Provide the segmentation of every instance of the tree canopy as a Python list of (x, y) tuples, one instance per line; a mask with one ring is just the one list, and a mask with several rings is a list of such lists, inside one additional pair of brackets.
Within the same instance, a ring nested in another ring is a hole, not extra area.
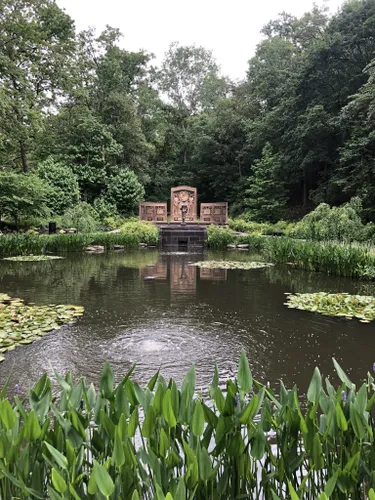
[[(284, 12), (264, 26), (261, 39), (242, 82), (233, 83), (223, 74), (211, 51), (203, 47), (172, 43), (159, 67), (154, 66), (152, 55), (144, 51), (132, 52), (125, 49), (118, 29), (109, 26), (99, 35), (92, 29), (78, 33), (71, 18), (52, 0), (0, 0), (0, 171), (10, 174), (17, 185), (42, 179), (49, 187), (48, 199), (41, 202), (41, 214), (46, 206), (55, 215), (71, 209), (79, 200), (95, 207), (101, 215), (134, 213), (139, 200), (167, 201), (173, 184), (196, 185), (201, 202), (228, 201), (233, 215), (245, 212), (249, 218), (259, 221), (303, 215), (322, 203), (340, 206), (357, 196), (362, 199), (362, 213), (367, 220), (375, 220), (375, 140), (374, 136), (375, 70), (375, 0), (349, 0), (331, 17), (325, 8), (316, 7), (299, 18)], [(64, 182), (72, 188), (64, 191)]]

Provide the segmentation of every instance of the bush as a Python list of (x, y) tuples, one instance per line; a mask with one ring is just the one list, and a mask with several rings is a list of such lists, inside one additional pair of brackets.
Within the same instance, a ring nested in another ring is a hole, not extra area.
[(106, 219), (111, 218), (115, 218), (118, 214), (116, 205), (110, 201), (106, 196), (100, 196), (94, 200), (93, 206), (95, 210), (98, 215), (100, 221), (104, 221)]
[(339, 207), (331, 207), (327, 204), (323, 203), (318, 206), (315, 210), (304, 217), (300, 222), (295, 225), (294, 229), (291, 233), (291, 236), (298, 238), (318, 241), (331, 240), (343, 241), (347, 242), (354, 241), (362, 241), (366, 236), (366, 226), (363, 225), (359, 214), (361, 210), (361, 201), (357, 198), (353, 198), (350, 202)]
[(159, 229), (154, 225), (150, 223), (145, 222), (141, 222), (137, 220), (130, 220), (121, 226), (120, 230), (122, 234), (127, 235), (130, 241), (134, 241), (134, 244), (145, 243), (149, 245), (157, 245), (159, 238)]
[[(316, 367), (305, 397), (299, 398), (296, 387), (289, 389), (280, 381), (280, 393), (253, 379), (246, 356), (242, 352), (236, 378), (227, 380), (223, 389), (217, 367), (208, 391), (197, 391), (195, 367), (190, 368), (180, 388), (172, 378), (167, 384), (159, 372), (142, 388), (132, 377), (134, 366), (116, 386), (111, 367), (106, 363), (97, 389), (84, 378), (76, 382), (70, 372), (65, 377), (55, 372), (54, 381), (44, 373), (25, 398), (16, 395), (14, 399), (6, 397), (6, 386), (0, 393), (0, 428), (3, 453), (0, 482), (2, 498), (41, 498), (174, 499), (259, 499), (298, 498), (325, 499), (338, 500), (345, 498), (374, 498), (375, 440), (373, 431), (375, 402), (374, 379), (370, 372), (358, 390), (334, 359), (338, 383), (335, 387)], [(54, 388), (56, 380), (60, 388), (57, 397)]]
[(121, 170), (119, 174), (111, 178), (108, 183), (108, 188), (106, 197), (108, 201), (116, 206), (118, 213), (124, 216), (134, 214), (138, 208), (139, 203), (144, 199), (144, 189), (142, 185), (139, 181), (135, 173), (128, 169)]
[(207, 229), (208, 236), (208, 240), (207, 240), (209, 247), (214, 248), (226, 248), (227, 245), (235, 243), (236, 236), (233, 230), (229, 228), (210, 225)]
[(98, 225), (98, 215), (92, 206), (85, 202), (80, 202), (75, 206), (71, 208), (65, 212), (61, 219), (61, 224), (66, 228), (74, 228), (80, 233), (88, 233), (93, 232), (97, 229)]
[(46, 204), (53, 214), (61, 215), (67, 210), (75, 205), (79, 202), (80, 196), (78, 181), (71, 168), (63, 163), (55, 162), (52, 157), (51, 157), (38, 164), (36, 171), (37, 176), (48, 183), (49, 191)]

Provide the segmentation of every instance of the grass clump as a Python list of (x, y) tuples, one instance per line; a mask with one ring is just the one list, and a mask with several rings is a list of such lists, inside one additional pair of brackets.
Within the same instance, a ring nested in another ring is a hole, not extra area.
[[(58, 329), (61, 325), (73, 323), (75, 318), (83, 314), (83, 307), (71, 305), (49, 305), (45, 306), (27, 305), (19, 298), (12, 298), (5, 294), (0, 294), (0, 353), (3, 353), (12, 350), (17, 346), (22, 345), (29, 344), (43, 336), (50, 331)], [(0, 362), (4, 360), (4, 355), (0, 354)]]
[(24, 401), (17, 395), (14, 400), (6, 398), (6, 386), (0, 393), (0, 429), (4, 453), (11, 454), (12, 460), (1, 460), (0, 492), (2, 498), (46, 498), (169, 499), (260, 499), (302, 498), (309, 500), (328, 497), (332, 500), (374, 497), (375, 439), (373, 431), (375, 406), (374, 379), (370, 374), (358, 390), (335, 360), (334, 364), (341, 383), (335, 388), (316, 368), (302, 405), (295, 386), (289, 390), (281, 383), (279, 394), (253, 379), (247, 357), (242, 352), (235, 379), (227, 379), (225, 389), (221, 385), (217, 367), (206, 397), (197, 393), (195, 367), (190, 368), (180, 388), (172, 378), (168, 384), (158, 372), (143, 388), (132, 379), (133, 367), (116, 386), (110, 365), (106, 363), (97, 389), (85, 379), (74, 381), (70, 372), (64, 377), (54, 372), (61, 391), (57, 398), (52, 393), (52, 381), (45, 373), (31, 390), (28, 399)]
[(234, 244), (236, 240), (236, 236), (234, 231), (230, 228), (217, 226), (211, 224), (207, 229), (207, 243), (210, 248), (215, 248), (217, 249), (222, 248), (226, 248), (230, 244)]
[(140, 243), (144, 243), (150, 246), (158, 245), (159, 239), (159, 229), (155, 225), (151, 223), (138, 221), (133, 221), (128, 221), (120, 227), (120, 231), (123, 237), (127, 239), (129, 245), (136, 245)]
[(319, 313), (327, 316), (344, 317), (348, 319), (356, 318), (363, 322), (367, 323), (375, 319), (375, 298), (371, 296), (351, 295), (344, 293), (331, 294), (322, 292), (317, 293), (288, 295), (285, 305), (290, 308)]

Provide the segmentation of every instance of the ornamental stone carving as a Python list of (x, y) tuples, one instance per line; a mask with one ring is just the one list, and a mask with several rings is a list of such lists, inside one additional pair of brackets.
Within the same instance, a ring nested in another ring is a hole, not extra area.
[(187, 222), (195, 222), (197, 217), (197, 189), (192, 187), (186, 186), (179, 186), (171, 189), (171, 222), (182, 222), (182, 211), (184, 210), (185, 214), (184, 219)]
[(200, 207), (200, 222), (206, 224), (211, 224), (224, 225), (228, 223), (228, 202), (218, 202), (216, 203), (202, 203)]
[(144, 202), (139, 204), (139, 219), (142, 221), (156, 222), (157, 223), (167, 222), (167, 203), (160, 203)]

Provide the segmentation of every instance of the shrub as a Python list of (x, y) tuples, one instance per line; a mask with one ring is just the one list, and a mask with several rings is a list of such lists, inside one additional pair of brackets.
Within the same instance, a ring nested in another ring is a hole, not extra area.
[(99, 196), (94, 201), (93, 206), (95, 210), (98, 215), (100, 221), (104, 221), (106, 219), (111, 218), (115, 218), (118, 214), (116, 205), (110, 201), (107, 197), (103, 196)]
[(38, 164), (36, 171), (37, 176), (48, 183), (49, 191), (46, 204), (53, 214), (61, 215), (67, 210), (75, 205), (79, 202), (80, 196), (79, 187), (77, 178), (70, 167), (59, 162), (55, 162), (52, 157), (51, 157)]
[(46, 204), (49, 194), (49, 189), (38, 176), (31, 174), (20, 174), (13, 172), (0, 172), (0, 221), (2, 217), (8, 217), (13, 219), (17, 227), (21, 217), (45, 217), (49, 215), (49, 210)]
[(232, 229), (225, 227), (221, 227), (210, 225), (207, 229), (208, 237), (208, 241), (207, 239), (208, 245), (212, 248), (225, 248), (227, 245), (235, 243), (236, 237), (235, 233)]
[(108, 183), (107, 197), (108, 201), (116, 206), (119, 214), (126, 216), (134, 213), (138, 207), (138, 205), (144, 198), (144, 189), (134, 172), (128, 169), (124, 169), (117, 175), (111, 178)]
[(366, 235), (366, 228), (362, 222), (359, 214), (361, 210), (361, 201), (357, 198), (353, 198), (350, 202), (339, 207), (331, 207), (327, 204), (323, 203), (318, 206), (315, 210), (304, 217), (295, 227), (291, 234), (294, 237), (305, 239), (321, 241), (328, 240), (349, 241), (362, 241)]
[(151, 223), (143, 222), (136, 220), (130, 220), (121, 226), (120, 230), (123, 235), (127, 235), (129, 241), (134, 241), (134, 244), (145, 243), (149, 245), (157, 245), (159, 238), (159, 229)]
[(84, 233), (88, 233), (93, 232), (97, 229), (98, 225), (98, 216), (96, 212), (92, 206), (85, 202), (80, 202), (75, 206), (71, 208), (65, 212), (61, 219), (61, 223), (64, 227), (69, 228), (73, 228), (77, 229), (77, 232)]

